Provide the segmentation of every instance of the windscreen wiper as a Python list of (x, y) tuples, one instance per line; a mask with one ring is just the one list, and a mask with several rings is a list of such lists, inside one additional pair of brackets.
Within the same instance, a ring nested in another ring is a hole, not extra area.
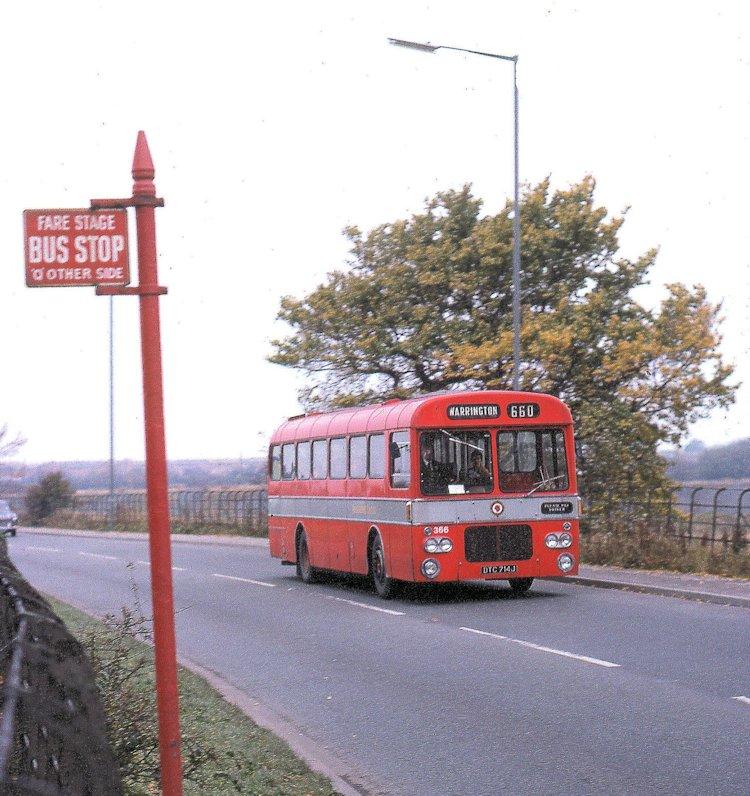
[(452, 436), (451, 434), (443, 429), (440, 429), (441, 433), (445, 434), (450, 440), (458, 444), (463, 445), (467, 447), (472, 448), (484, 454), (484, 448), (475, 444), (464, 441)]
[(527, 497), (531, 495), (539, 489), (546, 485), (554, 482), (554, 481), (566, 478), (565, 473), (551, 478), (544, 478), (531, 489), (524, 497)]

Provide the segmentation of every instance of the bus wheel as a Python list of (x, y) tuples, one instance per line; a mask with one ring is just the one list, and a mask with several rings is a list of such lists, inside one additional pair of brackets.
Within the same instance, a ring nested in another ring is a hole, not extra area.
[(382, 599), (389, 599), (395, 595), (397, 585), (397, 581), (387, 576), (384, 550), (382, 540), (379, 534), (376, 534), (372, 542), (370, 554), (370, 574), (372, 582), (377, 593)]
[(297, 558), (296, 569), (297, 575), (303, 582), (308, 584), (315, 583), (318, 579), (318, 570), (310, 564), (308, 545), (305, 532), (303, 531), (298, 538), (297, 547)]
[(509, 583), (512, 590), (515, 594), (523, 594), (529, 590), (533, 582), (534, 578), (515, 578), (509, 579)]

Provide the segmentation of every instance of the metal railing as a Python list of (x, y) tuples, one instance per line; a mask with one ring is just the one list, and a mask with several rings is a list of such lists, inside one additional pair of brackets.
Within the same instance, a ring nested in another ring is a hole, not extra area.
[[(750, 543), (750, 488), (683, 485), (674, 489), (667, 497), (644, 496), (637, 499), (604, 500), (602, 507), (590, 506), (591, 511), (584, 515), (584, 528), (620, 527), (624, 522), (641, 521), (653, 532), (680, 540), (687, 545), (703, 545), (715, 552), (747, 550)], [(268, 492), (264, 486), (217, 489), (177, 489), (169, 491), (170, 514), (174, 527), (207, 527), (248, 535), (265, 535), (267, 531)], [(145, 490), (129, 490), (116, 492), (112, 499), (105, 491), (77, 493), (71, 510), (94, 522), (104, 523), (110, 518), (110, 499), (112, 516), (118, 523), (145, 523), (147, 515)], [(23, 503), (21, 495), (10, 496), (17, 512), (21, 513)]]
[(585, 521), (592, 528), (601, 529), (603, 522), (611, 521), (612, 528), (621, 527), (624, 522), (641, 522), (650, 531), (679, 541), (686, 546), (704, 546), (716, 553), (745, 551), (750, 544), (750, 488), (724, 487), (692, 485), (677, 487), (665, 497), (656, 498), (647, 495), (641, 499), (614, 502), (598, 512), (592, 522)]
[(82, 794), (90, 796), (122, 794), (120, 775), (107, 740), (105, 717), (94, 682), (93, 672), (81, 646), (41, 597), (21, 576), (7, 557), (5, 541), (0, 540), (0, 669), (3, 679), (0, 713), (0, 794), (47, 794), (51, 796)]
[[(225, 529), (249, 535), (265, 534), (267, 525), (267, 492), (264, 486), (238, 488), (171, 490), (169, 494), (170, 517), (173, 525), (191, 527), (211, 526), (212, 528)], [(112, 497), (108, 492), (78, 493), (75, 497), (71, 510), (95, 521), (106, 522), (111, 515), (115, 523), (134, 523), (145, 522), (147, 517), (146, 493), (142, 490), (116, 492)]]

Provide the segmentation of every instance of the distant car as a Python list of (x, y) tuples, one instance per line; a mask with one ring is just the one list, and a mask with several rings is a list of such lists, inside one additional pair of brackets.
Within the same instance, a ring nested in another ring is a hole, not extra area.
[(8, 502), (4, 500), (0, 500), (0, 534), (8, 536), (16, 536), (17, 524), (18, 518), (16, 514), (11, 508)]

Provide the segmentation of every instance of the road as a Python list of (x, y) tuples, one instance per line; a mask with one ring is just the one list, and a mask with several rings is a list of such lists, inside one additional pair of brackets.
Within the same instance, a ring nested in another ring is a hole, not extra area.
[[(333, 579), (308, 587), (295, 580), (294, 571), (269, 558), (266, 549), (183, 544), (173, 546), (179, 651), (293, 722), (302, 732), (346, 761), (369, 792), (401, 794), (747, 794), (750, 781), (750, 616), (747, 609), (551, 582), (537, 582), (527, 596), (515, 599), (503, 583), (426, 592), (413, 590), (399, 600), (381, 602), (359, 579)], [(36, 588), (104, 613), (133, 602), (133, 584), (147, 606), (150, 593), (146, 543), (141, 541), (20, 535), (8, 543), (15, 564)]]

